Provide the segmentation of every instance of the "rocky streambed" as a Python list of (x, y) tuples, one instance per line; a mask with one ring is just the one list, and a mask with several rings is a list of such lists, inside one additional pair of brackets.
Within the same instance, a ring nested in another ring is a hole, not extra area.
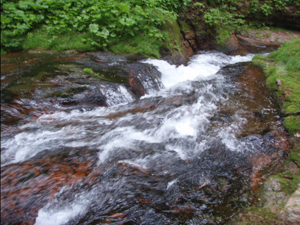
[(290, 147), (280, 117), (280, 109), (272, 93), (265, 87), (263, 74), (249, 62), (254, 55), (230, 56), (214, 51), (195, 54), (187, 66), (176, 66), (162, 60), (148, 60), (97, 52), (80, 54), (72, 53), (51, 54), (33, 53), (23, 53), (7, 55), (1, 59), (1, 220), (3, 224), (218, 224), (223, 224), (242, 210), (256, 201), (255, 194), (262, 181), (282, 164)]

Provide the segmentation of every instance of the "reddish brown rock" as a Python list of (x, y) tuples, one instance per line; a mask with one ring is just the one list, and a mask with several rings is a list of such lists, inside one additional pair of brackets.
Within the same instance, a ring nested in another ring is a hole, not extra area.
[(80, 151), (75, 154), (70, 155), (71, 150), (62, 150), (62, 152), (57, 155), (50, 156), (45, 154), (42, 158), (22, 163), (17, 163), (8, 165), (1, 168), (1, 222), (4, 224), (34, 224), (39, 209), (49, 202), (63, 186), (69, 186), (75, 182), (86, 178), (91, 172), (96, 162), (97, 157), (91, 151), (85, 150)]
[(133, 76), (132, 71), (133, 70), (130, 70), (129, 75), (129, 83), (135, 92), (140, 96), (146, 95), (145, 94), (146, 92), (142, 84), (138, 79)]

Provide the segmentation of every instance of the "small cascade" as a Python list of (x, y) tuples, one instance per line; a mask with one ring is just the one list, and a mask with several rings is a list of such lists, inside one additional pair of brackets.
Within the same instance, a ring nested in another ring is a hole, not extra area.
[[(220, 224), (226, 222), (240, 209), (251, 203), (253, 199), (252, 179), (257, 169), (254, 157), (270, 157), (278, 153), (278, 145), (284, 141), (283, 131), (276, 102), (263, 84), (263, 76), (248, 63), (254, 55), (238, 56), (230, 56), (214, 51), (200, 53), (192, 58), (188, 66), (174, 66), (162, 60), (148, 59), (141, 62), (130, 62), (125, 66), (120, 64), (127, 62), (123, 58), (115, 63), (109, 63), (102, 59), (109, 67), (122, 66), (117, 70), (128, 74), (128, 83), (103, 81), (90, 83), (104, 96), (105, 104), (100, 107), (86, 107), (82, 103), (76, 108), (61, 107), (52, 113), (46, 113), (27, 123), (11, 125), (17, 127), (17, 131), (4, 134), (1, 143), (1, 162), (4, 173), (3, 181), (7, 180), (13, 167), (24, 168), (23, 178), (15, 181), (20, 193), (26, 183), (39, 187), (41, 181), (51, 188), (51, 192), (43, 195), (40, 202), (31, 206), (17, 205), (18, 210), (24, 211), (23, 217), (31, 224), (169, 224)], [(86, 89), (78, 94), (77, 99), (94, 92)], [(5, 213), (10, 211), (9, 196), (4, 209)], [(32, 195), (25, 193), (26, 199), (33, 199)], [(7, 196), (13, 195), (11, 190), (6, 192)], [(260, 101), (262, 93), (266, 98)], [(98, 72), (95, 64), (90, 63)], [(36, 216), (28, 216), (29, 212)]]

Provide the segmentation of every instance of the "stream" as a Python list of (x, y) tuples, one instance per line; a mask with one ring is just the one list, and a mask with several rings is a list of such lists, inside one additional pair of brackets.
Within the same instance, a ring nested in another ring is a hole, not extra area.
[[(251, 64), (252, 54), (231, 56), (215, 51), (203, 51), (193, 56), (187, 66), (175, 66), (164, 60), (148, 59), (136, 59), (105, 53), (63, 54), (22, 53), (1, 58), (1, 175), (1, 220), (3, 224), (25, 224), (48, 225), (81, 224), (224, 224), (243, 209), (256, 201), (255, 196), (258, 187), (282, 161), (288, 148), (287, 135), (282, 125), (279, 106), (275, 97), (265, 86), (263, 74)], [(85, 73), (83, 68), (93, 68), (94, 74)]]

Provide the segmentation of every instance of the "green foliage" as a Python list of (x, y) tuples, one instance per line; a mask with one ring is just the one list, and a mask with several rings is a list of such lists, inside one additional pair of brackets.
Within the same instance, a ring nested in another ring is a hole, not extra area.
[(176, 50), (180, 51), (182, 47), (181, 39), (182, 37), (180, 31), (179, 25), (177, 23), (175, 18), (169, 16), (164, 18), (166, 22), (162, 27), (160, 34), (164, 37), (164, 41), (160, 41), (160, 40), (154, 37), (150, 38), (141, 34), (136, 35), (134, 38), (129, 35), (114, 39), (114, 40), (109, 47), (110, 50), (117, 54), (121, 54), (134, 53), (139, 55), (143, 55), (150, 58), (160, 58), (160, 51), (165, 49), (172, 52)]
[(155, 38), (156, 37), (148, 38), (141, 34), (137, 34), (134, 38), (129, 35), (126, 35), (119, 38), (114, 39), (114, 40), (109, 47), (110, 50), (117, 54), (131, 54), (133, 53), (139, 55), (143, 55), (150, 58), (160, 58), (160, 49), (162, 46), (162, 42)]
[(1, 50), (1, 56), (8, 54), (7, 53), (2, 47)]
[(71, 49), (75, 49), (81, 51), (96, 50), (97, 46), (93, 45), (88, 39), (92, 39), (93, 35), (87, 32), (83, 33), (79, 33), (71, 32), (64, 34), (53, 35), (48, 33), (45, 29), (37, 29), (34, 31), (28, 33), (23, 43), (23, 49), (26, 50), (34, 49), (45, 50), (54, 50), (61, 51)]
[(111, 80), (106, 78), (105, 76), (101, 75), (98, 73), (94, 72), (92, 68), (84, 68), (83, 71), (91, 76), (93, 76), (101, 80), (111, 81)]
[[(204, 20), (207, 24), (215, 29), (217, 34), (217, 38), (216, 39), (218, 44), (224, 43), (230, 36), (230, 31), (239, 31), (244, 24), (245, 22), (243, 18), (244, 16), (233, 12), (237, 9), (236, 8), (232, 6), (228, 6), (227, 4), (220, 4), (222, 5), (217, 8), (211, 8), (205, 11), (204, 12)], [(203, 5), (197, 4), (198, 5), (203, 8)]]
[[(300, 1), (298, 0), (251, 0), (250, 3), (251, 8), (249, 12), (247, 13), (252, 14), (262, 13), (265, 17), (269, 17), (271, 15), (276, 11), (282, 11), (286, 10), (287, 6), (300, 6)], [(299, 14), (300, 12), (296, 12), (295, 15), (298, 13)]]
[[(82, 50), (87, 48), (107, 50), (111, 48), (113, 43), (117, 40), (143, 35), (145, 39), (149, 38), (154, 43), (157, 41), (163, 42), (166, 38), (163, 28), (166, 22), (166, 18), (171, 17), (176, 19), (178, 14), (185, 8), (197, 8), (198, 15), (213, 32), (218, 34), (217, 42), (222, 42), (227, 38), (230, 31), (238, 31), (245, 26), (244, 16), (237, 10), (238, 4), (238, 0), (122, 0), (9, 0), (1, 0), (1, 49), (3, 49), (1, 55), (5, 51), (14, 51), (29, 48), (28, 40), (34, 41), (34, 37), (27, 37), (28, 34), (36, 34), (40, 29), (45, 33), (44, 37), (50, 37), (41, 48), (51, 48), (51, 46), (58, 46), (57, 40), (63, 37), (67, 37), (71, 40), (70, 34), (85, 34), (83, 43), (77, 42)], [(285, 10), (288, 5), (300, 6), (300, 0), (251, 0), (248, 15), (259, 13), (267, 17), (277, 10)], [(67, 43), (62, 46), (56, 49), (63, 49), (68, 47)], [(43, 35), (39, 35), (38, 39)], [(25, 46), (23, 46), (25, 40)]]
[(205, 22), (211, 25), (218, 26), (227, 27), (231, 27), (234, 29), (238, 27), (244, 23), (244, 22), (241, 18), (244, 16), (228, 12), (227, 10), (227, 6), (225, 5), (221, 6), (223, 7), (217, 8), (213, 8), (208, 11), (204, 13), (204, 16)]
[[(176, 19), (176, 14), (174, 10), (191, 1), (189, 0), (180, 1), (162, 0), (154, 0), (150, 1), (142, 0), (127, 0), (123, 1), (119, 0), (60, 0), (56, 1), (52, 0), (23, 0), (11, 2), (2, 1), (3, 12), (1, 15), (1, 47), (10, 50), (14, 50), (21, 49), (24, 41), (27, 34), (37, 29), (42, 29), (48, 36), (57, 37), (71, 33), (88, 33), (92, 35), (85, 40), (91, 45), (105, 50), (110, 43), (116, 38), (129, 35), (134, 36), (141, 34), (150, 38), (154, 38), (158, 40), (163, 40), (164, 38), (160, 30), (165, 21), (163, 16), (170, 16)], [(49, 42), (53, 42), (52, 38)]]

